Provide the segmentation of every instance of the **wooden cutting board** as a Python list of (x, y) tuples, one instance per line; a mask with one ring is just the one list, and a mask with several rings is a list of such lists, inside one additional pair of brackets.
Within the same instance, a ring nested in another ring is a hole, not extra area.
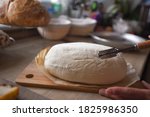
[[(79, 84), (72, 85), (72, 83), (70, 84), (59, 84), (54, 82), (45, 76), (43, 74), (37, 67), (35, 62), (33, 60), (24, 70), (18, 77), (16, 80), (16, 84), (17, 83), (24, 86), (31, 87), (45, 88), (56, 89), (67, 90), (80, 91), (85, 92), (98, 93), (98, 90), (101, 88), (105, 88), (110, 86), (111, 85), (97, 86), (89, 86), (91, 85), (86, 86), (78, 85)], [(131, 86), (140, 88), (144, 88), (143, 87), (139, 81), (135, 81), (134, 83), (129, 86)], [(52, 75), (51, 77), (53, 77)]]
[(24, 86), (32, 87), (47, 88), (66, 90), (72, 90), (77, 91), (90, 92), (97, 93), (99, 89), (98, 87), (96, 88), (86, 87), (67, 85), (61, 85), (54, 82), (45, 76), (43, 74), (37, 67), (34, 61), (30, 63), (18, 77), (17, 76), (16, 83), (17, 83)]

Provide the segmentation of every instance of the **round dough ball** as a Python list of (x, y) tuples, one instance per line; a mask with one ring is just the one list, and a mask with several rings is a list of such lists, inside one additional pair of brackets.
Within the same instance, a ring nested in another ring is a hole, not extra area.
[(49, 51), (45, 57), (44, 66), (50, 74), (64, 80), (73, 82), (89, 84), (94, 84), (98, 85), (107, 84), (111, 84), (120, 81), (126, 76), (127, 70), (127, 65), (124, 59), (121, 54), (117, 54), (117, 56), (111, 58), (103, 59), (99, 58), (98, 56), (98, 52), (103, 50), (110, 49), (110, 47), (97, 44), (86, 43), (80, 42), (76, 42), (78, 43), (71, 43), (59, 44), (52, 47)]

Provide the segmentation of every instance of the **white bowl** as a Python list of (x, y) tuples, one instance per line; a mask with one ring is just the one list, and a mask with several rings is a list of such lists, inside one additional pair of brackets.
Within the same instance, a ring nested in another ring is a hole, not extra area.
[(48, 26), (44, 27), (40, 27), (39, 26), (38, 31), (42, 37), (50, 40), (60, 40), (64, 38), (68, 33), (70, 29), (71, 25), (71, 21), (70, 21), (66, 19), (57, 18), (53, 18), (53, 20), (52, 18)]
[(72, 35), (82, 36), (86, 36), (90, 34), (89, 33), (93, 32), (97, 22), (96, 21), (96, 20), (90, 18), (80, 19), (74, 18), (72, 18), (70, 19), (72, 24), (71, 27), (69, 34)]

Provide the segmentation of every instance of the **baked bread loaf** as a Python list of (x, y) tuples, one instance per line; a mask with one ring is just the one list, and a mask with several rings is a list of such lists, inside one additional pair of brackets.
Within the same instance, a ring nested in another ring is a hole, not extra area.
[(50, 17), (48, 11), (42, 6), (38, 0), (0, 0), (0, 22), (1, 24), (12, 25), (28, 27), (32, 27), (43, 26), (48, 24), (50, 20)]
[(16, 99), (19, 93), (19, 88), (14, 86), (15, 87), (8, 85), (4, 84), (0, 84), (0, 100), (12, 100)]
[(79, 42), (75, 43), (71, 43), (59, 44), (52, 47), (48, 52), (45, 57), (44, 64), (45, 69), (52, 75), (63, 80), (80, 83), (89, 84), (99, 85), (110, 84), (115, 83), (122, 80), (126, 76), (127, 72), (127, 66), (126, 62), (123, 57), (120, 53), (115, 56), (115, 57), (104, 59), (99, 58), (98, 56), (98, 52), (102, 50), (110, 49), (110, 47), (96, 44)]

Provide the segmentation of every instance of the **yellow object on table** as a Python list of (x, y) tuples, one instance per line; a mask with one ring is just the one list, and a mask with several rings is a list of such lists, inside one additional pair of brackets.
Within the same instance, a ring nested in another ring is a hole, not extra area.
[(0, 84), (0, 100), (15, 100), (17, 97), (19, 93), (19, 88), (15, 86), (14, 87), (10, 85), (4, 84)]

